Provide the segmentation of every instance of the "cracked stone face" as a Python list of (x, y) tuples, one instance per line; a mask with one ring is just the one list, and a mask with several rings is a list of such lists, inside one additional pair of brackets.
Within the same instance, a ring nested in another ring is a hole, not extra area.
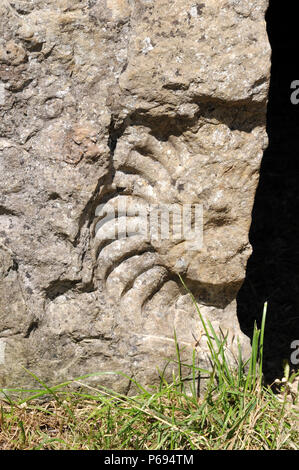
[[(265, 128), (270, 66), (270, 48), (266, 32), (265, 12), (269, 2), (262, 0), (213, 0), (197, 3), (187, 0), (161, 0), (60, 0), (56, 2), (41, 0), (7, 2), (0, 5), (0, 168), (0, 387), (32, 386), (32, 379), (21, 366), (25, 366), (49, 384), (95, 372), (120, 371), (146, 385), (153, 385), (159, 378), (157, 371), (175, 357), (174, 330), (182, 350), (183, 359), (190, 362), (195, 348), (199, 365), (208, 365), (207, 342), (195, 308), (180, 281), (181, 276), (196, 298), (204, 318), (209, 319), (216, 330), (228, 335), (228, 353), (234, 362), (239, 337), (245, 356), (249, 350), (249, 340), (240, 331), (236, 313), (236, 297), (245, 276), (246, 265), (251, 249), (248, 238), (253, 203), (262, 155), (267, 143)], [(185, 237), (146, 238), (136, 231), (142, 212), (149, 219), (153, 207), (202, 207), (202, 243), (195, 246)], [(127, 377), (111, 374), (89, 379), (128, 393), (131, 385)], [(115, 215), (126, 220), (131, 235), (119, 239), (112, 236)], [(119, 207), (130, 207), (132, 213), (118, 214)], [(171, 362), (166, 372), (170, 377), (174, 366)]]

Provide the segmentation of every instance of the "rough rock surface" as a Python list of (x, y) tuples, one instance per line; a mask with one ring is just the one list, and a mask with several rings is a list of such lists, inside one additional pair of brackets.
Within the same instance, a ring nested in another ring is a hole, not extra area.
[[(235, 299), (244, 279), (247, 260), (251, 252), (248, 237), (252, 208), (263, 151), (267, 145), (265, 126), (270, 64), (270, 53), (265, 22), (266, 0), (208, 0), (197, 3), (192, 0), (37, 0), (19, 1), (2, 0), (0, 9), (0, 387), (27, 386), (32, 380), (22, 367), (28, 368), (49, 384), (93, 372), (120, 371), (146, 385), (153, 384), (169, 358), (175, 358), (174, 328), (186, 359), (190, 359), (196, 342), (198, 362), (203, 365), (207, 359), (207, 345), (196, 311), (178, 278), (180, 273), (194, 294), (205, 317), (210, 319), (215, 328), (229, 333), (229, 346), (233, 356), (239, 336), (245, 352), (250, 342), (239, 330)], [(187, 240), (146, 240), (137, 234), (118, 240), (111, 239), (109, 222), (98, 229), (102, 204), (112, 209), (121, 200), (148, 211), (157, 204), (203, 205), (203, 246), (194, 251)], [(94, 379), (125, 392), (131, 387), (129, 379), (114, 374)]]

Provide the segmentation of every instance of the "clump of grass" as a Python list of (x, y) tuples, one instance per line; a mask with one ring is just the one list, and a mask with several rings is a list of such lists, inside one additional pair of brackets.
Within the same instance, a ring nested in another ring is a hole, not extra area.
[[(145, 390), (141, 385), (133, 381), (140, 393), (130, 397), (102, 387), (96, 388), (85, 383), (86, 376), (50, 388), (31, 373), (43, 388), (24, 399), (12, 400), (8, 394), (19, 390), (1, 390), (6, 395), (0, 406), (0, 449), (107, 450), (113, 449), (134, 450), (209, 450), (224, 449), (228, 450), (247, 449), (261, 450), (266, 449), (298, 449), (298, 409), (295, 396), (290, 404), (286, 379), (280, 397), (263, 384), (262, 366), (266, 311), (266, 304), (260, 331), (255, 324), (250, 361), (244, 364), (239, 346), (238, 368), (232, 368), (225, 354), (226, 338), (218, 337), (209, 321), (205, 322), (194, 298), (190, 292), (207, 337), (213, 368), (204, 371), (195, 366), (195, 361), (189, 366), (190, 375), (183, 378), (179, 344), (176, 342), (178, 374), (169, 384), (162, 373), (159, 387), (153, 391)], [(204, 395), (198, 397), (197, 384), (198, 376), (203, 373), (208, 377)], [(35, 400), (51, 395), (52, 399), (43, 404)], [(74, 383), (81, 388), (74, 391)]]

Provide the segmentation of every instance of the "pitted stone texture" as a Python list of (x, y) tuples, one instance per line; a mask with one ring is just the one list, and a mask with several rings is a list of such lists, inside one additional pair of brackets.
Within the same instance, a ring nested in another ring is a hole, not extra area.
[[(263, 151), (267, 145), (265, 126), (270, 64), (270, 51), (264, 19), (268, 1), (223, 0), (200, 2), (185, 0), (150, 0), (60, 0), (55, 3), (47, 0), (5, 1), (0, 5), (0, 83), (1, 89), (0, 112), (0, 291), (0, 339), (1, 343), (0, 384), (4, 387), (30, 385), (31, 377), (19, 366), (24, 365), (50, 384), (93, 372), (119, 371), (149, 386), (158, 380), (157, 367), (162, 370), (167, 361), (175, 358), (174, 329), (182, 347), (184, 360), (190, 360), (195, 346), (200, 365), (207, 365), (207, 343), (194, 306), (179, 281), (180, 274), (196, 297), (203, 314), (219, 331), (228, 332), (228, 350), (233, 361), (239, 336), (246, 355), (250, 344), (240, 331), (236, 314), (235, 298), (245, 276), (246, 263), (251, 251), (248, 238), (252, 207)], [(158, 204), (202, 204), (204, 225), (203, 248), (193, 251), (186, 240), (145, 241), (137, 236), (115, 241), (109, 239), (109, 226), (96, 231), (96, 208), (101, 204), (115, 204), (124, 199), (137, 208)], [(128, 393), (130, 389), (130, 379), (111, 374), (90, 379)]]
[[(168, 0), (136, 2), (132, 15), (132, 32), (130, 38), (127, 70), (120, 77), (120, 86), (134, 96), (135, 102), (129, 101), (132, 107), (141, 109), (144, 100), (144, 109), (155, 108), (156, 115), (174, 106), (175, 114), (190, 115), (194, 109), (185, 105), (189, 102), (201, 102), (215, 100), (234, 103), (239, 103), (243, 101), (264, 102), (267, 94), (269, 73), (269, 48), (266, 37), (264, 21), (264, 11), (267, 2), (261, 1), (246, 2), (231, 0), (210, 0), (206, 2), (196, 3), (192, 0), (172, 2), (171, 9)], [(262, 44), (266, 47), (259, 49)], [(136, 100), (140, 101), (136, 107)]]

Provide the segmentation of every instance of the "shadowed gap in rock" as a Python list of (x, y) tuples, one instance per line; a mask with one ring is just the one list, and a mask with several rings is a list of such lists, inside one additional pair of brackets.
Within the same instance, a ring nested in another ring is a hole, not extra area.
[(272, 67), (267, 119), (267, 130), (269, 138), (269, 146), (264, 155), (261, 168), (259, 185), (257, 190), (253, 212), (250, 240), (254, 251), (248, 263), (246, 278), (238, 296), (238, 315), (242, 331), (251, 337), (255, 319), (260, 327), (264, 301), (268, 301), (268, 309), (265, 340), (265, 348), (264, 371), (266, 379), (270, 383), (283, 373), (283, 360), (287, 359), (293, 369), (299, 368), (291, 360), (291, 356), (294, 351), (291, 347), (293, 341), (299, 340), (299, 171), (298, 159), (299, 143), (298, 139), (299, 123), (299, 105), (292, 105), (290, 98), (292, 91), (290, 87), (292, 82), (299, 79), (297, 53), (297, 16), (295, 12), (281, 6), (280, 2), (272, 0), (266, 18), (269, 37), (272, 49)]

